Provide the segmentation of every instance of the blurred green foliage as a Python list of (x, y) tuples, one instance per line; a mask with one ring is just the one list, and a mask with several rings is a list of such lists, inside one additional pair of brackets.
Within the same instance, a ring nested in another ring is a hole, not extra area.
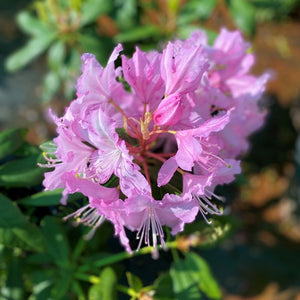
[(125, 44), (125, 51), (131, 53), (137, 43), (145, 50), (156, 48), (167, 40), (175, 36), (186, 37), (194, 30), (199, 28), (206, 29), (211, 40), (213, 40), (215, 33), (205, 27), (206, 22), (220, 8), (228, 10), (236, 26), (249, 36), (253, 35), (259, 23), (266, 21), (285, 18), (300, 2), (299, 0), (194, 0), (187, 1), (175, 0), (160, 1), (156, 0), (52, 0), (45, 0), (43, 1), (34, 1), (27, 10), (19, 13), (16, 20), (21, 30), (29, 36), (29, 40), (25, 46), (9, 56), (6, 62), (6, 69), (12, 72), (19, 70), (43, 53), (47, 53), (47, 63), (48, 71), (44, 79), (42, 99), (47, 102), (62, 92), (67, 99), (72, 99), (74, 95), (74, 87), (80, 72), (80, 55), (86, 51), (95, 54), (100, 63), (104, 65), (115, 44), (121, 42)]

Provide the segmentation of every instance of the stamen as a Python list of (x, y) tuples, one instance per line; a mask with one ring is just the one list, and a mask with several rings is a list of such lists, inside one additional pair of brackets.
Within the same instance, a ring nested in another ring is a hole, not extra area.
[(99, 215), (97, 208), (93, 207), (92, 206), (91, 208), (89, 204), (79, 209), (73, 213), (68, 215), (62, 219), (65, 221), (72, 217), (76, 220), (77, 223), (82, 223), (87, 226), (92, 227), (92, 228), (88, 234), (83, 237), (88, 240), (92, 238), (97, 228), (104, 222), (105, 218), (105, 216), (101, 215)]
[(208, 217), (205, 217), (209, 214), (214, 215), (222, 215), (223, 212), (215, 205), (210, 201), (212, 198), (212, 196), (216, 196), (217, 199), (223, 201), (222, 197), (217, 196), (211, 192), (207, 190), (205, 190), (206, 194), (204, 195), (198, 195), (192, 194), (193, 198), (196, 199), (199, 205), (199, 210), (207, 224), (211, 224), (211, 221), (206, 218)]
[(139, 250), (142, 244), (143, 239), (145, 241), (144, 242), (147, 246), (151, 246), (150, 237), (150, 229), (152, 232), (152, 248), (153, 246), (155, 252), (157, 251), (157, 247), (158, 241), (157, 236), (159, 236), (160, 243), (163, 248), (165, 245), (163, 228), (154, 210), (151, 207), (144, 212), (143, 220), (139, 228), (137, 233), (136, 238), (140, 240), (137, 248), (137, 252)]

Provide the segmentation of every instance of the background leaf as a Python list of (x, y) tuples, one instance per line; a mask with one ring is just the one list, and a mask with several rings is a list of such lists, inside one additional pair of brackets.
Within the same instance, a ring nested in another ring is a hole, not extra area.
[(9, 247), (20, 247), (26, 249), (41, 251), (44, 249), (44, 240), (42, 235), (38, 228), (33, 224), (29, 223), (25, 217), (14, 203), (4, 195), (0, 194), (0, 202), (1, 206), (0, 215), (0, 243)]
[(45, 51), (52, 42), (54, 39), (57, 33), (51, 32), (50, 33), (44, 34), (40, 36), (32, 38), (24, 47), (9, 56), (5, 63), (6, 69), (11, 72), (17, 71), (26, 65), (36, 57)]
[(6, 163), (0, 166), (0, 186), (13, 187), (29, 187), (37, 185), (42, 183), (43, 178), (44, 170), (37, 166), (39, 155), (35, 154), (24, 158), (14, 160)]
[(11, 154), (15, 151), (23, 144), (26, 131), (27, 130), (21, 129), (9, 129), (11, 130), (7, 130), (0, 133), (0, 160)]
[(20, 200), (18, 200), (18, 204), (20, 204), (30, 206), (46, 206), (59, 205), (62, 197), (62, 190), (64, 189), (57, 189), (53, 191), (45, 191), (37, 193), (27, 197)]

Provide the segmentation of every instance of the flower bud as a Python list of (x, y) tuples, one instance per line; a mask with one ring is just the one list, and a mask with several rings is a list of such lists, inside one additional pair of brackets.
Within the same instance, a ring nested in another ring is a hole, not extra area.
[(183, 99), (181, 95), (179, 94), (171, 94), (162, 100), (157, 109), (154, 115), (154, 122), (155, 124), (160, 126), (165, 125), (169, 126), (171, 125), (175, 125), (180, 119), (182, 115), (184, 107), (183, 104)]

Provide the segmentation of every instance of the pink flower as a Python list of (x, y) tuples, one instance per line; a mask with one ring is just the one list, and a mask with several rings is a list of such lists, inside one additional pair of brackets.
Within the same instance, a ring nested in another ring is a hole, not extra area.
[(211, 222), (209, 216), (222, 214), (222, 209), (215, 202), (224, 199), (214, 193), (216, 186), (230, 183), (241, 172), (240, 161), (236, 160), (249, 146), (248, 136), (262, 126), (266, 113), (259, 108), (258, 103), (269, 77), (266, 73), (257, 78), (248, 72), (254, 63), (254, 55), (248, 53), (249, 45), (238, 31), (232, 32), (223, 29), (213, 45), (209, 47), (204, 31), (195, 31), (188, 40), (169, 42), (161, 54), (155, 51), (147, 53), (137, 48), (131, 59), (123, 55), (121, 67), (115, 68), (115, 62), (122, 48), (121, 44), (115, 48), (106, 66), (102, 67), (92, 54), (83, 54), (82, 74), (77, 82), (77, 98), (72, 102), (61, 118), (52, 115), (59, 135), (45, 151), (46, 166), (53, 170), (46, 173), (44, 183), (45, 189), (63, 188), (63, 201), (65, 205), (69, 193), (80, 192), (88, 198), (86, 205), (67, 217), (75, 216), (80, 222), (92, 227), (89, 236), (106, 220), (114, 224), (115, 234), (128, 252), (132, 252), (125, 228), (136, 232), (139, 239), (138, 250), (143, 243), (154, 248), (154, 256), (158, 255), (159, 244), (165, 246), (164, 226), (169, 227), (174, 235), (183, 230), (186, 223), (193, 222), (199, 212), (207, 223)]

